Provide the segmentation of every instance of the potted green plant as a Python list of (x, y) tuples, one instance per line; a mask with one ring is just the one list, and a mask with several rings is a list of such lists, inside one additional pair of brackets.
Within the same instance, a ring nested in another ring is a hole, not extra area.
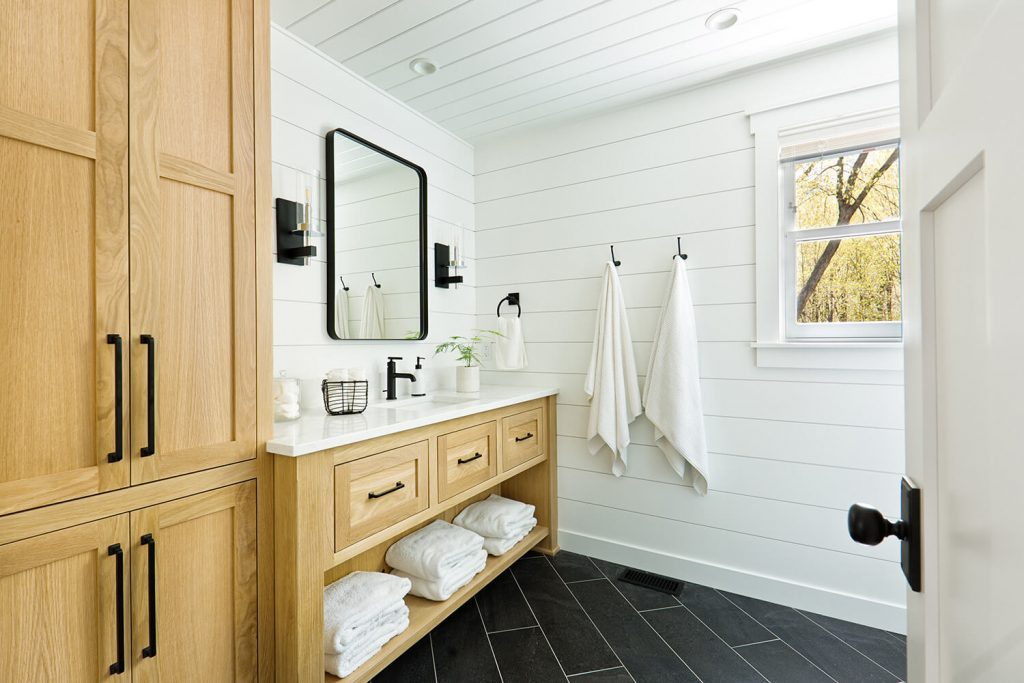
[(469, 337), (454, 335), (448, 340), (438, 345), (435, 350), (435, 356), (442, 353), (451, 352), (455, 353), (460, 363), (456, 369), (456, 390), (461, 393), (471, 393), (478, 392), (480, 388), (480, 379), (479, 374), (481, 361), (479, 355), (479, 346), (486, 341), (488, 337), (504, 336), (499, 332), (491, 330), (476, 330), (476, 335)]

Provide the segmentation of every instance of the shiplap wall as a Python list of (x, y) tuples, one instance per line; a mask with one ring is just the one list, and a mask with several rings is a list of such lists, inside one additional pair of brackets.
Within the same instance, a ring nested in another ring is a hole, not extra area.
[[(485, 382), (557, 386), (561, 547), (663, 573), (898, 631), (905, 629), (905, 591), (895, 542), (873, 548), (852, 543), (846, 532), (846, 510), (852, 502), (872, 502), (890, 516), (897, 516), (899, 478), (904, 466), (902, 376), (900, 372), (758, 368), (755, 361), (754, 156), (747, 111), (896, 79), (896, 39), (886, 37), (779, 65), (664, 99), (553, 128), (546, 128), (478, 144), (476, 156), (477, 304), (481, 327), (492, 323), (495, 303), (509, 291), (520, 291), (530, 364), (526, 372), (485, 372)], [(703, 499), (680, 483), (653, 444), (652, 427), (643, 417), (633, 424), (628, 474), (619, 480), (610, 475), (610, 457), (591, 457), (585, 442), (588, 409), (582, 386), (589, 359), (601, 272), (614, 242), (640, 370), (645, 370), (677, 236), (682, 234), (696, 310), (703, 394), (711, 461), (711, 494)]]
[[(340, 126), (425, 168), (428, 179), (428, 263), (432, 263), (435, 238), (447, 242), (452, 226), (465, 227), (466, 283), (450, 290), (433, 288), (431, 268), (428, 290), (430, 315), (428, 338), (422, 342), (334, 341), (326, 335), (326, 240), (316, 239), (319, 255), (304, 267), (274, 264), (274, 369), (303, 379), (303, 403), (311, 410), (318, 409), (318, 381), (329, 368), (359, 366), (370, 369), (371, 391), (378, 391), (387, 355), (404, 356), (401, 369), (411, 369), (416, 355), (427, 357), (425, 379), (433, 386), (449, 386), (455, 381), (449, 357), (432, 358), (433, 347), (442, 337), (469, 332), (475, 326), (474, 197), (474, 154), (471, 146), (350, 72), (294, 36), (276, 26), (271, 31), (272, 143), (274, 196), (296, 200), (296, 173), (306, 173), (319, 179), (320, 218), (324, 217), (325, 133)], [(416, 296), (402, 280), (403, 271), (390, 271), (383, 262), (376, 275), (395, 311), (411, 318)], [(353, 297), (353, 316), (358, 317), (362, 295), (371, 279), (365, 271), (345, 280)]]

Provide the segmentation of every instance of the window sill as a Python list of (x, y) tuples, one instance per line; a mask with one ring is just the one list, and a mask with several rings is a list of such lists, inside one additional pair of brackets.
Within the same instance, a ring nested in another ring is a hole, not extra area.
[(816, 341), (814, 342), (755, 342), (750, 345), (756, 350), (757, 367), (771, 368), (840, 369), (859, 370), (879, 370), (903, 372), (903, 342), (842, 342)]

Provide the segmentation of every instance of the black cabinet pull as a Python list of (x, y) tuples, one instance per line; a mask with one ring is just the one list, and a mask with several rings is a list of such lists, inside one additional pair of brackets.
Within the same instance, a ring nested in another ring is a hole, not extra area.
[(457, 459), (457, 463), (460, 465), (468, 463), (483, 457), (483, 453), (477, 452), (473, 456), (464, 459), (462, 458)]
[(149, 621), (148, 625), (149, 637), (149, 645), (142, 649), (141, 654), (143, 658), (155, 657), (157, 653), (156, 616), (156, 546), (154, 537), (150, 534), (143, 534), (140, 539), (141, 545), (148, 547), (148, 601)]
[(155, 376), (155, 339), (152, 335), (144, 334), (140, 336), (141, 343), (147, 346), (147, 445), (140, 448), (140, 457), (152, 456), (155, 452)]
[(529, 432), (524, 436), (522, 437), (515, 437), (515, 442), (520, 442), (528, 440), (532, 438), (533, 438), (534, 434)]
[(391, 488), (381, 492), (371, 492), (367, 495), (369, 499), (375, 499), (380, 498), (394, 492), (405, 488), (405, 484), (400, 481), (396, 482), (395, 486)]
[(114, 452), (108, 453), (108, 463), (120, 462), (123, 458), (123, 371), (123, 347), (121, 335), (108, 333), (106, 341), (114, 346), (115, 356), (115, 448)]
[(116, 637), (117, 643), (117, 661), (109, 666), (110, 674), (120, 674), (125, 672), (125, 620), (124, 609), (125, 605), (124, 598), (124, 560), (123, 551), (120, 544), (108, 545), (108, 556), (116, 557), (116, 607), (117, 613), (116, 617), (117, 631)]

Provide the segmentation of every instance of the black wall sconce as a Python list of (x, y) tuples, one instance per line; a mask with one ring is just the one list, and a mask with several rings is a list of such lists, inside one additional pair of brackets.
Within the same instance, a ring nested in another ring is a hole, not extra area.
[(307, 205), (281, 198), (276, 198), (277, 234), (277, 262), (292, 265), (307, 265), (309, 257), (316, 256), (316, 246), (308, 244), (308, 237), (323, 235), (310, 224)]
[(453, 267), (451, 264), (451, 255), (449, 246), (441, 243), (435, 243), (434, 249), (435, 257), (435, 287), (449, 289), (451, 284), (455, 284), (462, 283), (464, 279), (462, 275), (451, 275), (449, 270)]

